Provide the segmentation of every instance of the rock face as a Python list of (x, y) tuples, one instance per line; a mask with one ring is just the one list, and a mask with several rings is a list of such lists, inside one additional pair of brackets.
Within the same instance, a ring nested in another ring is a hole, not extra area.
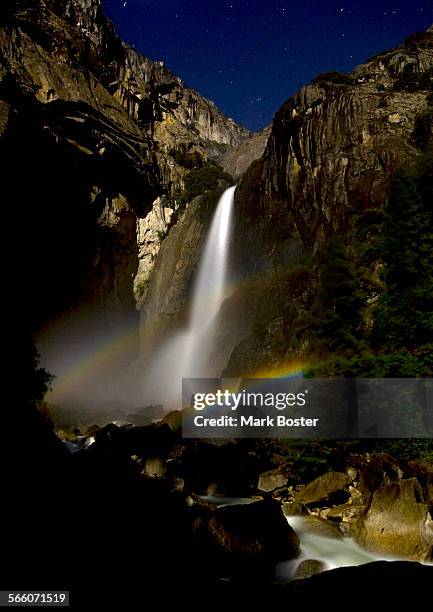
[[(361, 210), (383, 204), (393, 172), (399, 166), (413, 162), (420, 144), (417, 121), (429, 108), (428, 94), (431, 90), (433, 63), (433, 35), (427, 31), (424, 35), (409, 37), (401, 47), (382, 54), (355, 69), (353, 73), (346, 75), (328, 73), (317, 76), (311, 84), (304, 87), (281, 107), (274, 119), (272, 130), (261, 164), (263, 183), (258, 199), (266, 207), (266, 200), (279, 200), (293, 215), (302, 242), (312, 249), (321, 237), (345, 229), (351, 209)], [(425, 138), (431, 136), (431, 119), (426, 128)]]
[(268, 127), (257, 133), (252, 134), (249, 138), (234, 148), (229, 150), (217, 159), (218, 161), (235, 180), (239, 179), (254, 161), (259, 160), (262, 156), (265, 150), (267, 142), (271, 132), (271, 127)]
[(423, 499), (421, 487), (416, 479), (410, 479), (386, 485), (374, 492), (371, 504), (365, 517), (362, 521), (362, 526), (359, 538), (359, 543), (368, 549), (374, 551), (386, 552), (393, 555), (421, 561), (431, 561), (433, 557), (433, 522), (429, 513), (427, 504), (423, 503)]
[[(24, 305), (29, 296), (39, 295), (37, 302), (26, 316), (35, 331), (60, 314), (67, 320), (77, 345), (90, 335), (108, 337), (129, 336), (128, 346), (115, 368), (122, 368), (137, 355), (139, 318), (135, 302), (144, 296), (160, 246), (172, 223), (181, 215), (174, 195), (182, 191), (187, 170), (176, 157), (178, 151), (193, 151), (206, 161), (209, 152), (224, 151), (241, 143), (250, 133), (220, 112), (215, 105), (189, 88), (159, 62), (152, 62), (124, 44), (102, 12), (100, 0), (23, 0), (18, 3), (8, 3), (2, 10), (3, 27), (0, 36), (0, 128), (2, 153), (5, 160), (3, 189), (5, 201), (14, 202), (7, 210), (7, 225), (21, 228), (21, 242), (11, 251), (13, 291), (17, 304)], [(86, 310), (85, 316), (76, 317), (75, 309)], [(29, 272), (28, 253), (32, 254), (32, 273)], [(17, 167), (23, 180), (14, 180)]]
[(302, 359), (305, 353), (281, 356), (278, 352), (282, 343), (287, 341), (294, 312), (308, 310), (315, 287), (314, 271), (295, 280), (293, 287), (283, 287), (284, 276), (277, 273), (287, 267), (294, 268), (316, 252), (323, 242), (337, 233), (348, 238), (355, 216), (363, 216), (364, 210), (384, 207), (387, 200), (392, 179), (397, 168), (410, 166), (433, 136), (433, 115), (431, 94), (433, 69), (433, 35), (431, 31), (409, 36), (400, 47), (379, 55), (347, 74), (326, 73), (318, 76), (285, 103), (276, 114), (263, 156), (252, 163), (241, 179), (236, 192), (237, 218), (237, 260), (243, 276), (254, 275), (258, 279), (251, 294), (262, 296), (257, 299), (256, 321), (250, 334), (232, 353), (225, 375), (230, 376), (242, 375), (242, 370), (253, 371), (280, 366), (279, 360)]
[(147, 290), (139, 299), (138, 304), (141, 314), (141, 344), (145, 349), (147, 354), (151, 354), (157, 342), (161, 342), (165, 334), (173, 329), (173, 325), (184, 322), (187, 315), (183, 309), (190, 293), (193, 276), (198, 264), (199, 252), (199, 247), (202, 242), (211, 217), (218, 200), (217, 196), (204, 198), (200, 196), (188, 204), (184, 212), (173, 227), (160, 248), (158, 258), (152, 261), (152, 267), (148, 269), (149, 273)]

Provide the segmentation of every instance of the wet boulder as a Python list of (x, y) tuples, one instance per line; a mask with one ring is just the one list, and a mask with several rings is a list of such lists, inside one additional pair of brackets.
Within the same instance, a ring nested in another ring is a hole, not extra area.
[(342, 535), (340, 530), (338, 526), (328, 520), (315, 516), (309, 516), (303, 517), (302, 522), (302, 528), (303, 530), (315, 535), (331, 539), (342, 539)]

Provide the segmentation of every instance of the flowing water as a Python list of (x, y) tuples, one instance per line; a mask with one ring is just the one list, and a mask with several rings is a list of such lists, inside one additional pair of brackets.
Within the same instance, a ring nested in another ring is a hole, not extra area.
[(228, 296), (227, 288), (228, 284), (228, 261), (231, 233), (233, 201), (236, 187), (231, 187), (224, 192), (219, 201), (206, 241), (194, 289), (191, 313), (184, 358), (184, 378), (217, 376), (220, 372), (214, 372), (211, 361), (211, 355), (216, 336), (217, 316), (224, 301)]
[(312, 532), (306, 521), (300, 515), (287, 518), (289, 524), (297, 534), (300, 540), (300, 556), (295, 560), (282, 562), (277, 565), (276, 572), (276, 579), (283, 582), (295, 578), (297, 568), (301, 562), (307, 559), (321, 561), (325, 570), (342, 567), (359, 565), (379, 560), (396, 560), (385, 555), (376, 555), (363, 549), (350, 538), (346, 537), (341, 539), (325, 537)]
[[(276, 580), (283, 583), (295, 578), (297, 567), (305, 560), (315, 560), (323, 562), (324, 571), (336, 568), (359, 565), (379, 560), (396, 560), (395, 557), (371, 553), (363, 549), (350, 538), (346, 537), (340, 539), (326, 537), (313, 532), (307, 521), (301, 516), (293, 516), (286, 519), (289, 524), (297, 534), (300, 540), (300, 554), (297, 559), (278, 563), (276, 567)], [(251, 498), (237, 498), (221, 496), (201, 496), (203, 500), (207, 501), (219, 507), (230, 505), (237, 505), (253, 503), (258, 500)]]
[(236, 187), (232, 186), (223, 193), (216, 208), (205, 242), (193, 291), (191, 311), (187, 328), (170, 338), (159, 350), (152, 360), (152, 364), (145, 374), (144, 386), (146, 403), (163, 404), (165, 410), (178, 409), (180, 403), (182, 378), (210, 378), (219, 376), (220, 372), (215, 371), (212, 361), (212, 354), (218, 330), (218, 315), (224, 301), (228, 296), (228, 260), (231, 242), (234, 195)]

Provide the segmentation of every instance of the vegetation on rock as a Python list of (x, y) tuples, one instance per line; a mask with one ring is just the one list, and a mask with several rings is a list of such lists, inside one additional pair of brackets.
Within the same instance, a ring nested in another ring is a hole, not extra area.
[(190, 151), (184, 146), (180, 148), (173, 148), (169, 150), (169, 154), (172, 156), (176, 163), (182, 167), (190, 170), (195, 169), (202, 167), (205, 161), (203, 157), (200, 152), (196, 150)]
[(200, 167), (192, 169), (186, 176), (184, 181), (185, 187), (181, 194), (179, 195), (178, 202), (180, 206), (184, 206), (188, 202), (207, 191), (214, 191), (218, 186), (218, 181), (221, 180), (232, 182), (232, 177), (227, 173), (218, 165), (213, 162), (209, 161)]

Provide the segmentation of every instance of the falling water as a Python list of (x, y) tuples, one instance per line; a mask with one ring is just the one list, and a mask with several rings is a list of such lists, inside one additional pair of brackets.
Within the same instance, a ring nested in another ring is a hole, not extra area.
[(194, 289), (190, 320), (184, 358), (184, 365), (183, 378), (214, 376), (219, 373), (213, 371), (211, 360), (211, 351), (215, 341), (217, 321), (217, 316), (223, 302), (227, 296), (228, 257), (230, 244), (231, 224), (235, 187), (231, 187), (224, 192), (219, 201), (206, 241)]
[(181, 395), (181, 386), (182, 378), (214, 377), (219, 375), (213, 364), (212, 352), (218, 331), (218, 315), (224, 301), (228, 296), (228, 256), (229, 256), (235, 185), (224, 192), (219, 201), (206, 238), (193, 291), (192, 302), (188, 326), (184, 331), (175, 335), (161, 347), (145, 377), (144, 386), (146, 403), (162, 403), (166, 409), (178, 408)]

